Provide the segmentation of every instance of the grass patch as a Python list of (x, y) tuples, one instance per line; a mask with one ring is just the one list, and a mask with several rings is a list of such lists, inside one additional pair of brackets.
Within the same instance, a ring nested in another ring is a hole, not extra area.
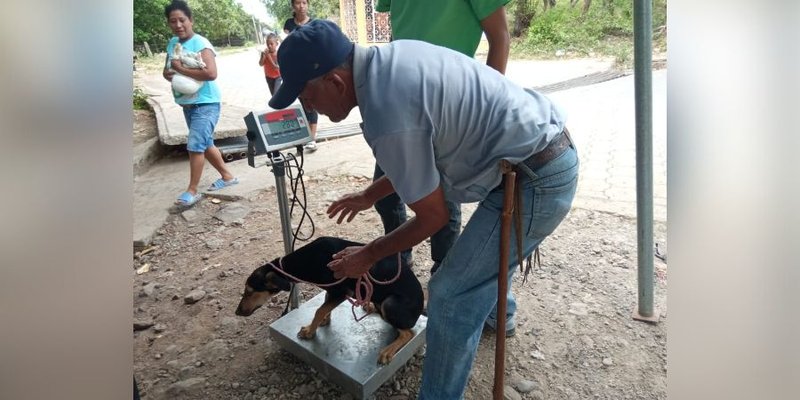
[[(586, 14), (582, 13), (581, 4), (571, 7), (567, 1), (560, 2), (553, 8), (545, 12), (538, 11), (527, 31), (522, 37), (512, 40), (511, 51), (512, 58), (542, 58), (547, 59), (559, 57), (613, 57), (618, 67), (629, 68), (633, 63), (633, 2), (629, 0), (614, 0), (609, 3), (595, 1)], [(653, 51), (656, 53), (666, 51), (666, 32), (664, 28), (666, 21), (666, 0), (654, 0), (653, 5), (652, 24), (654, 28)]]
[(148, 95), (140, 88), (136, 87), (133, 91), (133, 110), (150, 110), (151, 108), (147, 101)]

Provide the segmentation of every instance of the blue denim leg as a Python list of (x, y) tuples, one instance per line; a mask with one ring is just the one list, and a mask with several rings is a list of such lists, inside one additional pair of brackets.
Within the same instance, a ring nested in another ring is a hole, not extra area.
[[(405, 207), (398, 195), (395, 192), (374, 203), (374, 207), (380, 216), (384, 227), (384, 233), (387, 234), (396, 229), (407, 220), (407, 215)], [(404, 265), (408, 264), (411, 260), (411, 249), (401, 252), (401, 260)], [(374, 173), (373, 181), (377, 180), (385, 174), (376, 162)]]
[(183, 112), (189, 131), (187, 141), (187, 151), (201, 153), (214, 145), (213, 138), (214, 130), (220, 115), (220, 103), (207, 103), (205, 104), (198, 104), (191, 107), (184, 107)]
[[(483, 323), (496, 305), (501, 217), (504, 192), (502, 185), (490, 193), (480, 204), (439, 270), (429, 281), (428, 319), (426, 333), (427, 347), (419, 396), (421, 400), (453, 400), (462, 398), (480, 338)], [(527, 257), (546, 235), (550, 235), (570, 210), (577, 183), (578, 161), (576, 152), (570, 148), (553, 161), (535, 171), (536, 177), (521, 176), (516, 183), (520, 184), (523, 240), (523, 255)], [(511, 257), (509, 257), (509, 280), (513, 274), (516, 264), (516, 239), (512, 230)]]

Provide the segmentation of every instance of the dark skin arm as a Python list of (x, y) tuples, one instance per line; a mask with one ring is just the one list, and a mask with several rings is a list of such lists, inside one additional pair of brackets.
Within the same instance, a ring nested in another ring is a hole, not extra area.
[[(200, 81), (214, 81), (217, 77), (217, 69), (213, 52), (209, 49), (203, 49), (200, 53), (202, 59), (206, 65), (206, 67), (202, 69), (197, 69), (184, 67), (181, 61), (177, 59), (173, 59), (171, 62), (171, 66), (173, 71)], [(171, 75), (167, 79), (167, 71), (165, 70), (164, 75), (166, 79), (171, 81)]]
[[(385, 257), (400, 252), (421, 242), (441, 229), (449, 221), (449, 214), (442, 189), (438, 187), (433, 192), (416, 202), (408, 205), (416, 215), (395, 230), (363, 246), (348, 247), (333, 256), (333, 260), (328, 264), (337, 279), (346, 276), (352, 278), (356, 278), (367, 272), (376, 262)], [(348, 222), (354, 217), (353, 211), (371, 201), (367, 208), (374, 204), (376, 194), (382, 193), (377, 190), (371, 194), (364, 194), (359, 203), (354, 203), (346, 196), (332, 204), (327, 211), (330, 218), (335, 217), (337, 213), (346, 211), (351, 213)], [(341, 202), (350, 203), (351, 207), (341, 207)], [(339, 223), (344, 218), (344, 214), (339, 217)], [(363, 192), (370, 192), (369, 188)]]
[(169, 58), (169, 54), (166, 58), (164, 68), (162, 74), (165, 79), (171, 82), (172, 78), (175, 73), (175, 71), (174, 71), (169, 68), (170, 67)]
[(487, 65), (499, 71), (501, 74), (505, 74), (509, 52), (510, 42), (510, 36), (507, 25), (506, 15), (504, 7), (500, 7), (481, 21), (482, 28), (486, 35), (489, 46), (489, 51), (487, 57)]
[(375, 181), (368, 187), (362, 191), (348, 194), (333, 202), (326, 211), (330, 219), (341, 213), (336, 223), (339, 224), (347, 217), (347, 222), (351, 222), (358, 213), (370, 208), (379, 200), (395, 192), (393, 186), (386, 176), (383, 176)]

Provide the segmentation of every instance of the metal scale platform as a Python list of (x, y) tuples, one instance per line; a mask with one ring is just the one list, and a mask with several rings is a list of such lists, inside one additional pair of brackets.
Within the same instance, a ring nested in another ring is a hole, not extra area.
[[(296, 336), (300, 328), (310, 323), (318, 307), (323, 303), (325, 294), (321, 293), (304, 304), (299, 304), (297, 287), (293, 284), (289, 297), (290, 312), (270, 325), (269, 332), (274, 341), (288, 351), (315, 368), (321, 375), (358, 399), (366, 399), (408, 361), (425, 342), (426, 317), (421, 315), (413, 330), (414, 336), (395, 356), (388, 365), (381, 365), (377, 363), (379, 352), (396, 338), (398, 332), (376, 314), (367, 316), (360, 321), (354, 321), (350, 302), (344, 302), (331, 312), (331, 325), (317, 329), (315, 339), (301, 340)], [(255, 155), (267, 154), (274, 174), (283, 234), (285, 253), (291, 252), (292, 232), (285, 179), (285, 156), (279, 151), (311, 141), (302, 107), (295, 105), (279, 111), (266, 110), (250, 112), (244, 119), (248, 129), (247, 157), (249, 166), (256, 168)], [(356, 313), (360, 317), (364, 312), (357, 308)]]
[[(325, 379), (338, 385), (344, 390), (358, 399), (366, 399), (408, 361), (425, 342), (426, 316), (421, 316), (413, 329), (414, 337), (399, 351), (388, 365), (381, 365), (377, 363), (379, 352), (396, 338), (398, 332), (377, 314), (369, 315), (358, 322), (353, 318), (350, 302), (343, 302), (331, 313), (331, 325), (318, 328), (315, 338), (308, 340), (298, 339), (297, 334), (301, 327), (310, 323), (317, 308), (323, 303), (325, 294), (321, 293), (271, 324), (269, 328), (270, 336), (282, 347), (315, 368)], [(357, 307), (355, 315), (362, 316), (364, 311)]]

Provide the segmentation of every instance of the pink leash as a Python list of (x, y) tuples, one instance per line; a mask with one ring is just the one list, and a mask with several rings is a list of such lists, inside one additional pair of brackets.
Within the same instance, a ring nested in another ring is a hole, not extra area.
[[(355, 313), (355, 308), (359, 306), (369, 305), (374, 288), (373, 283), (381, 285), (387, 285), (396, 281), (399, 277), (402, 269), (400, 254), (399, 252), (397, 256), (398, 262), (397, 274), (391, 279), (387, 281), (380, 281), (374, 278), (369, 271), (358, 277), (356, 281), (355, 292), (355, 299), (348, 296), (347, 298), (351, 305), (351, 310), (355, 320), (359, 322), (370, 313), (367, 313), (358, 318)], [(349, 278), (341, 278), (333, 283), (323, 284), (306, 281), (299, 278), (287, 272), (283, 269), (281, 256), (278, 261), (278, 266), (268, 262), (274, 269), (280, 272), (289, 278), (299, 282), (314, 285), (321, 288), (331, 287), (340, 283)]]

